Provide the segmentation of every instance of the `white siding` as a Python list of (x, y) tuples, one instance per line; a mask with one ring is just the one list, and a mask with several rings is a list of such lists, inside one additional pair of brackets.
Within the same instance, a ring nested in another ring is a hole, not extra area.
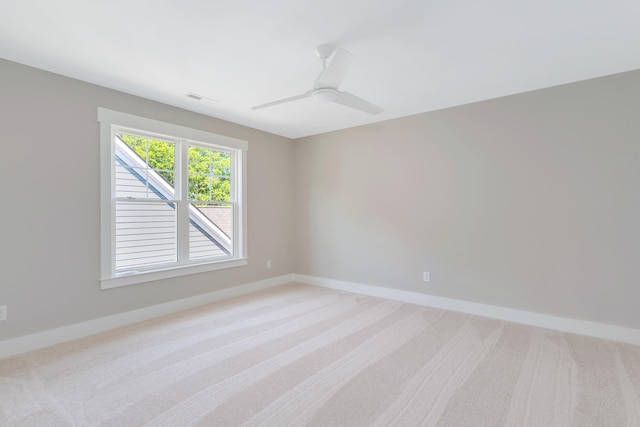
[(192, 224), (190, 222), (189, 229), (190, 243), (189, 245), (190, 259), (196, 259), (217, 256), (223, 256), (227, 254), (206, 235)]

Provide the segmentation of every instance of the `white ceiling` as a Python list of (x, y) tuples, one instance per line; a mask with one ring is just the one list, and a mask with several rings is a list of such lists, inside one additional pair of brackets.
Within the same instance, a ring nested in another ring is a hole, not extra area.
[[(216, 117), (291, 138), (295, 138), (630, 70), (640, 69), (640, 0), (255, 0), (120, 0), (98, 1), (76, 0), (2, 0), (0, 19), (0, 57)], [(336, 104), (307, 99), (254, 112), (250, 107), (310, 90), (322, 67), (313, 50), (321, 43), (332, 43), (350, 51), (356, 57), (341, 87), (386, 109), (375, 117)], [(197, 101), (185, 96), (193, 92), (219, 101)]]

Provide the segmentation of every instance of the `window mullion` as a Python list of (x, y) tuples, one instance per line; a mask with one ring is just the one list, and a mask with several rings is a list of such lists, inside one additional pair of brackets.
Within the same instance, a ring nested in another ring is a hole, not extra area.
[(239, 164), (238, 153), (234, 151), (231, 155), (230, 168), (230, 193), (234, 227), (232, 231), (233, 251), (233, 255), (237, 256), (240, 250), (242, 252), (242, 243), (240, 237), (242, 230), (240, 219), (241, 208), (239, 209), (240, 202), (239, 197), (239, 189), (238, 184), (241, 183), (238, 172), (238, 166), (243, 167)]
[(176, 152), (175, 159), (176, 164), (175, 195), (177, 202), (177, 218), (178, 252), (178, 264), (186, 264), (189, 260), (189, 214), (188, 191), (188, 144), (184, 141), (176, 141)]
[[(110, 241), (109, 256), (109, 267), (111, 276), (114, 276), (116, 271), (116, 202), (114, 196), (116, 193), (116, 185), (115, 178), (116, 174), (115, 157), (115, 138), (116, 132), (110, 128), (109, 131), (110, 133), (108, 158), (109, 164), (109, 213), (110, 217), (109, 226), (109, 237)], [(105, 268), (103, 267), (102, 271), (104, 272)]]

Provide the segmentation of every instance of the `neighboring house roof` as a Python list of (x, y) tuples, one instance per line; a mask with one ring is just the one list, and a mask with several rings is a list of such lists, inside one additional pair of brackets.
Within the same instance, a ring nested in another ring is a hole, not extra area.
[(232, 219), (232, 212), (230, 207), (226, 206), (213, 206), (201, 206), (197, 208), (208, 218), (228, 237), (232, 235), (233, 226)]
[[(138, 203), (129, 204), (125, 203), (116, 204), (116, 266), (117, 271), (133, 269), (139, 267), (176, 261), (175, 228), (175, 208), (174, 203), (142, 205)], [(207, 206), (201, 209), (189, 203), (189, 251), (190, 259), (206, 258), (226, 255), (231, 253), (232, 216), (231, 207), (223, 206)], [(174, 200), (174, 188), (160, 175), (151, 169), (147, 169), (145, 161), (117, 136), (115, 145), (116, 167), (116, 197), (168, 200)]]

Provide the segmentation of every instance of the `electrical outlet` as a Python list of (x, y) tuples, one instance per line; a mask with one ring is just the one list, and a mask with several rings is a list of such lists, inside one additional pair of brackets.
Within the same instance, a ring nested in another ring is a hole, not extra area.
[(430, 280), (430, 272), (423, 272), (423, 281), (425, 282), (429, 282)]
[(271, 269), (272, 265), (272, 261), (270, 260), (268, 260), (266, 264), (267, 269)]
[(7, 319), (7, 306), (5, 305), (1, 306), (0, 307), (0, 321), (3, 321)]

